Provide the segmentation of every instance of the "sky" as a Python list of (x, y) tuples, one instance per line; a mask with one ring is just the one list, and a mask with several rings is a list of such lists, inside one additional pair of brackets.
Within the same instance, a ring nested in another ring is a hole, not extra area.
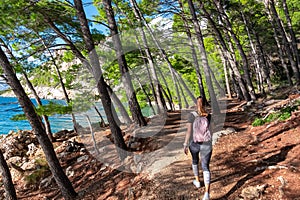
[[(93, 16), (99, 14), (97, 10), (93, 4), (93, 0), (83, 0), (83, 4), (86, 15), (88, 19), (93, 20)], [(101, 31), (104, 31), (104, 27), (103, 26), (96, 23), (93, 23), (93, 26), (90, 28), (95, 28)]]

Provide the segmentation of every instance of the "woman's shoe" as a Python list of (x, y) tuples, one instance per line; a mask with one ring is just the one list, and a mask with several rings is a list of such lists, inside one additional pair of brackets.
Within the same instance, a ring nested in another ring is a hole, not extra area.
[(208, 192), (205, 192), (204, 196), (203, 196), (202, 200), (210, 200), (210, 196)]
[(199, 181), (195, 180), (193, 180), (193, 184), (198, 188), (200, 188), (200, 186), (201, 186)]

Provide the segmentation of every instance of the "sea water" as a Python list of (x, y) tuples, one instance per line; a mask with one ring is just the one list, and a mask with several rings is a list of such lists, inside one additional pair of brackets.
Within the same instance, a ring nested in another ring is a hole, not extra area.
[[(22, 108), (19, 104), (17, 98), (13, 97), (0, 97), (0, 134), (7, 134), (11, 131), (26, 130), (32, 130), (31, 126), (27, 120), (14, 121), (10, 118), (18, 114), (23, 114)], [(53, 116), (49, 116), (50, 123), (52, 132), (55, 133), (61, 130), (73, 130), (73, 125), (71, 115), (57, 115), (59, 114)], [(87, 113), (92, 123), (99, 122), (100, 119), (96, 112), (92, 110), (85, 113), (79, 113), (75, 114), (76, 121), (83, 126), (87, 126), (88, 122), (86, 117)], [(64, 100), (51, 100), (57, 103), (65, 104)], [(47, 104), (50, 100), (41, 100), (43, 105)], [(103, 114), (103, 109), (97, 106), (101, 113)], [(36, 104), (34, 99), (32, 102)]]

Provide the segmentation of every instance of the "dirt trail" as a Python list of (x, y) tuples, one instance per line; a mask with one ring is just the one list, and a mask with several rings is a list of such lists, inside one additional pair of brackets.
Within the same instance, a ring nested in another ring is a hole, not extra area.
[[(213, 154), (211, 164), (212, 183), (211, 188), (211, 199), (258, 199), (275, 200), (279, 199), (294, 200), (299, 199), (300, 195), (300, 173), (299, 169), (300, 163), (299, 159), (300, 147), (300, 124), (299, 115), (291, 118), (285, 121), (277, 121), (258, 127), (252, 127), (250, 123), (253, 116), (251, 112), (239, 110), (241, 102), (232, 102), (228, 107), (226, 120), (224, 127), (233, 127), (237, 132), (227, 135), (223, 135), (214, 146)], [(137, 199), (201, 199), (204, 192), (204, 188), (196, 189), (192, 184), (193, 176), (191, 166), (191, 156), (183, 157), (165, 168), (155, 175), (152, 184), (147, 185), (146, 189), (150, 191), (145, 195), (141, 196)]]
[[(193, 177), (191, 166), (191, 156), (184, 155), (182, 145), (185, 135), (187, 114), (192, 110), (184, 110), (168, 113), (168, 117), (161, 118), (157, 117), (150, 119), (150, 125), (146, 128), (124, 130), (124, 137), (127, 143), (130, 142), (132, 154), (126, 165), (135, 173), (117, 170), (113, 165), (102, 162), (103, 160), (93, 155), (93, 144), (88, 145), (84, 140), (89, 134), (68, 138), (69, 141), (78, 141), (84, 143), (88, 151), (77, 151), (60, 154), (65, 156), (60, 158), (63, 168), (68, 171), (69, 177), (75, 189), (80, 194), (78, 199), (87, 200), (177, 200), (195, 200), (202, 199), (204, 188), (195, 188), (192, 183)], [(290, 118), (284, 121), (276, 121), (257, 127), (252, 127), (251, 123), (256, 112), (263, 109), (259, 103), (245, 109), (245, 103), (232, 100), (227, 104), (226, 119), (222, 125), (219, 137), (213, 148), (213, 153), (210, 167), (212, 180), (211, 191), (211, 199), (237, 200), (248, 199), (273, 200), (297, 200), (300, 196), (300, 163), (299, 159), (300, 151), (300, 113), (296, 113)], [(58, 187), (50, 176), (50, 183), (45, 187), (40, 185), (28, 187), (21, 181), (15, 183), (19, 199), (30, 200), (50, 199), (55, 200), (62, 199)], [(115, 160), (107, 142), (110, 138), (109, 128), (95, 133), (97, 144), (102, 152), (109, 151), (104, 155), (115, 164)], [(62, 145), (57, 142), (55, 146)], [(275, 101), (271, 106), (280, 101)]]

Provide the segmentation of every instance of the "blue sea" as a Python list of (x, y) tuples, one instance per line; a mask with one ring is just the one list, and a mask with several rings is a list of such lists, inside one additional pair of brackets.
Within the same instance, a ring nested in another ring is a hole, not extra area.
[[(32, 130), (31, 126), (27, 120), (15, 121), (11, 120), (12, 117), (18, 114), (23, 114), (23, 110), (19, 104), (17, 98), (11, 97), (0, 97), (0, 134), (8, 134), (11, 130), (15, 131), (22, 130)], [(52, 132), (55, 133), (61, 130), (72, 130), (73, 128), (72, 120), (70, 115), (55, 115), (49, 117)], [(78, 123), (83, 126), (87, 126), (88, 122), (84, 114), (87, 114), (86, 112), (81, 114), (76, 114), (75, 116)], [(97, 115), (96, 111), (88, 111), (88, 114), (90, 119), (92, 123), (99, 121), (99, 117)], [(51, 100), (59, 103), (64, 104), (65, 102), (61, 100)], [(46, 100), (42, 100), (42, 103), (45, 104), (49, 103), (50, 100)], [(98, 107), (101, 114), (104, 114), (104, 110)], [(32, 102), (36, 104), (34, 99)]]

